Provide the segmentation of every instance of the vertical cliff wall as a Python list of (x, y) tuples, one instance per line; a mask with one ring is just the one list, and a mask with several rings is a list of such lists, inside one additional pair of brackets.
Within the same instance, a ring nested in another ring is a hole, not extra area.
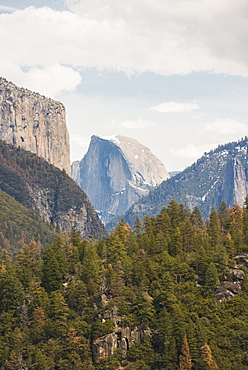
[(0, 139), (5, 141), (10, 144), (28, 150), (45, 159), (50, 163), (62, 170), (64, 169), (70, 175), (70, 150), (69, 135), (66, 124), (65, 115), (65, 109), (62, 103), (55, 101), (23, 88), (19, 88), (12, 83), (3, 78), (0, 78)]
[(92, 136), (90, 145), (87, 153), (81, 162), (75, 161), (72, 166), (72, 177), (87, 194), (91, 202), (98, 212), (103, 222), (108, 223), (115, 215), (121, 215), (135, 202), (141, 197), (147, 194), (150, 189), (158, 185), (169, 176), (163, 164), (148, 148), (131, 138), (119, 135), (118, 136), (104, 137)]

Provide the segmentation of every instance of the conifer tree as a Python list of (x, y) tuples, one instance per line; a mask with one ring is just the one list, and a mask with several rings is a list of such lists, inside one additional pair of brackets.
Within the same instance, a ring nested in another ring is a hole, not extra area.
[(181, 211), (179, 205), (175, 200), (171, 200), (168, 205), (167, 207), (167, 211), (170, 217), (170, 221), (173, 228), (179, 227), (179, 226), (181, 219)]
[(209, 233), (211, 246), (214, 247), (219, 243), (220, 243), (221, 239), (220, 226), (218, 214), (215, 210), (212, 210), (210, 214)]
[(203, 221), (201, 213), (198, 207), (195, 207), (190, 216), (190, 219), (191, 223), (199, 228), (201, 228), (203, 225)]
[(171, 239), (169, 243), (168, 248), (169, 253), (171, 256), (175, 256), (182, 251), (182, 241), (180, 229), (179, 227), (176, 227), (174, 230), (173, 234), (171, 235)]
[(140, 217), (136, 217), (135, 221), (134, 222), (134, 230), (133, 228), (135, 236), (138, 236), (142, 234), (143, 229), (142, 224), (139, 218)]
[(190, 354), (189, 347), (186, 334), (185, 334), (183, 339), (183, 343), (180, 357), (179, 366), (180, 370), (191, 370), (192, 368), (192, 362)]
[(213, 290), (218, 286), (219, 282), (218, 272), (216, 267), (214, 263), (212, 261), (209, 265), (209, 266), (206, 271), (205, 278), (205, 284), (208, 288)]
[(62, 288), (62, 283), (63, 273), (61, 270), (59, 262), (56, 257), (57, 257), (55, 253), (54, 249), (52, 246), (48, 246), (45, 251), (43, 259), (42, 268), (42, 275), (41, 282), (42, 280), (42, 285), (48, 293)]
[(201, 347), (201, 352), (203, 361), (209, 366), (209, 369), (214, 370), (218, 369), (218, 367), (214, 359), (213, 358), (212, 353), (210, 347), (206, 344)]

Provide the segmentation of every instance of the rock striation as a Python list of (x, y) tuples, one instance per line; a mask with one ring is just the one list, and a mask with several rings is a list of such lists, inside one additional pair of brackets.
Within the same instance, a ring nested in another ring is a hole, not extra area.
[(92, 136), (88, 151), (82, 160), (74, 162), (72, 166), (72, 177), (87, 194), (90, 200), (100, 215), (103, 222), (107, 224), (114, 216), (123, 214), (130, 206), (140, 198), (148, 193), (150, 189), (157, 186), (169, 176), (163, 164), (148, 148), (131, 138), (119, 135), (107, 137)]
[(0, 77), (0, 139), (5, 141), (10, 144), (28, 150), (45, 159), (50, 163), (62, 170), (64, 169), (70, 176), (70, 150), (69, 135), (66, 124), (65, 113), (65, 109), (62, 103), (56, 101), (45, 97), (37, 93), (32, 92), (26, 89), (18, 87), (5, 79)]
[(131, 226), (138, 215), (141, 219), (145, 215), (154, 216), (173, 199), (179, 203), (183, 203), (192, 210), (197, 205), (205, 219), (208, 217), (210, 212), (213, 207), (218, 209), (223, 199), (229, 208), (236, 204), (243, 206), (245, 198), (248, 192), (248, 136), (237, 142), (232, 142), (221, 146), (205, 154), (188, 168), (169, 179), (165, 181), (152, 192), (133, 205), (126, 213), (123, 217)]

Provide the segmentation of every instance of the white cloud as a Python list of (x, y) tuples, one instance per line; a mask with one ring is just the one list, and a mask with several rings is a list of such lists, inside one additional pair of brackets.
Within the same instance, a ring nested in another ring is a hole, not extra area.
[(180, 103), (171, 101), (169, 102), (161, 103), (161, 104), (154, 106), (150, 107), (151, 110), (153, 110), (164, 113), (173, 112), (189, 112), (200, 109), (199, 108), (199, 105), (194, 103)]
[(114, 127), (120, 127), (128, 129), (141, 129), (148, 128), (154, 125), (154, 122), (148, 120), (138, 119), (136, 120), (130, 120), (118, 121), (112, 120), (111, 122), (111, 126)]
[(229, 135), (234, 134), (238, 134), (242, 135), (243, 134), (247, 134), (248, 130), (248, 125), (244, 123), (234, 119), (226, 119), (220, 120), (222, 119), (218, 119), (213, 122), (205, 123), (202, 124), (202, 128), (200, 130), (203, 132), (207, 132), (217, 134), (224, 134)]
[(0, 12), (12, 12), (16, 10), (16, 9), (11, 7), (0, 5)]
[(217, 146), (216, 144), (207, 144), (199, 146), (197, 146), (192, 144), (188, 144), (184, 146), (179, 148), (171, 148), (171, 150), (170, 150), (173, 155), (177, 157), (190, 159), (195, 160), (201, 157), (204, 153), (209, 151)]
[(14, 82), (20, 86), (28, 88), (34, 91), (36, 91), (49, 97), (55, 98), (59, 94), (64, 91), (74, 91), (81, 82), (82, 78), (79, 72), (70, 67), (64, 66), (58, 64), (50, 66), (40, 67), (33, 67), (24, 71), (19, 67), (14, 64), (7, 64), (0, 60), (0, 75)]
[(80, 73), (69, 67), (58, 65), (55, 65), (42, 68), (32, 68), (27, 72), (23, 74), (23, 85), (28, 86), (33, 90), (42, 93), (51, 97), (54, 97), (64, 91), (74, 91), (79, 84), (81, 83), (82, 79)]
[(72, 135), (71, 138), (71, 142), (74, 143), (79, 146), (83, 148), (88, 148), (90, 140), (89, 138), (81, 135), (75, 134), (77, 135)]
[(1, 5), (0, 6), (0, 12), (14, 12), (16, 9), (17, 8), (13, 8), (9, 6)]
[[(15, 76), (13, 70), (23, 67), (36, 68), (43, 67), (43, 72), (47, 71), (48, 66), (58, 65), (71, 67), (77, 71), (77, 67), (95, 67), (101, 69), (107, 68), (128, 73), (141, 73), (147, 71), (165, 75), (178, 74), (186, 74), (196, 71), (209, 71), (244, 76), (248, 76), (248, 34), (245, 26), (247, 22), (248, 4), (247, 0), (221, 0), (217, 1), (201, 0), (125, 0), (104, 0), (66, 0), (70, 11), (55, 11), (48, 7), (36, 8), (32, 6), (9, 14), (0, 14), (0, 26), (1, 40), (0, 51), (1, 57), (0, 74)], [(70, 78), (67, 82), (70, 90)], [(32, 71), (30, 75), (39, 73)]]

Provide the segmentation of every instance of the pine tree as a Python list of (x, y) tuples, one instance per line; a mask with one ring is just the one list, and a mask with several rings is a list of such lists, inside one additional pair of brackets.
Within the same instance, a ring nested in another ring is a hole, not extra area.
[(185, 334), (183, 339), (183, 343), (180, 357), (179, 366), (180, 370), (191, 370), (192, 368), (192, 362), (190, 354), (189, 347), (186, 334)]
[(179, 227), (179, 226), (181, 219), (181, 211), (179, 205), (175, 200), (171, 200), (168, 205), (167, 207), (167, 211), (170, 217), (170, 221), (173, 228)]
[(61, 237), (56, 237), (52, 245), (49, 245), (46, 249), (44, 253), (42, 265), (42, 278), (41, 276), (42, 285), (48, 293), (53, 291), (62, 289), (63, 278), (65, 275), (68, 268), (64, 246)]
[(176, 227), (174, 230), (173, 234), (171, 235), (171, 239), (169, 243), (168, 248), (169, 253), (171, 256), (175, 256), (181, 252), (182, 252), (182, 239), (180, 229), (179, 227)]
[(219, 368), (218, 367), (212, 356), (212, 353), (210, 347), (206, 344), (201, 347), (202, 358), (204, 362), (208, 365), (211, 370), (215, 370)]
[(203, 221), (201, 213), (198, 207), (195, 207), (190, 216), (190, 219), (191, 223), (199, 228), (201, 228), (203, 225)]
[(206, 271), (205, 278), (205, 283), (206, 287), (213, 290), (218, 286), (219, 282), (218, 271), (214, 263), (212, 261), (209, 265), (209, 266)]
[(142, 224), (139, 218), (140, 217), (136, 217), (135, 221), (134, 222), (134, 232), (135, 236), (138, 236), (142, 234), (143, 230)]
[(212, 210), (210, 214), (209, 233), (211, 246), (214, 247), (221, 241), (220, 224), (218, 214), (215, 210)]

